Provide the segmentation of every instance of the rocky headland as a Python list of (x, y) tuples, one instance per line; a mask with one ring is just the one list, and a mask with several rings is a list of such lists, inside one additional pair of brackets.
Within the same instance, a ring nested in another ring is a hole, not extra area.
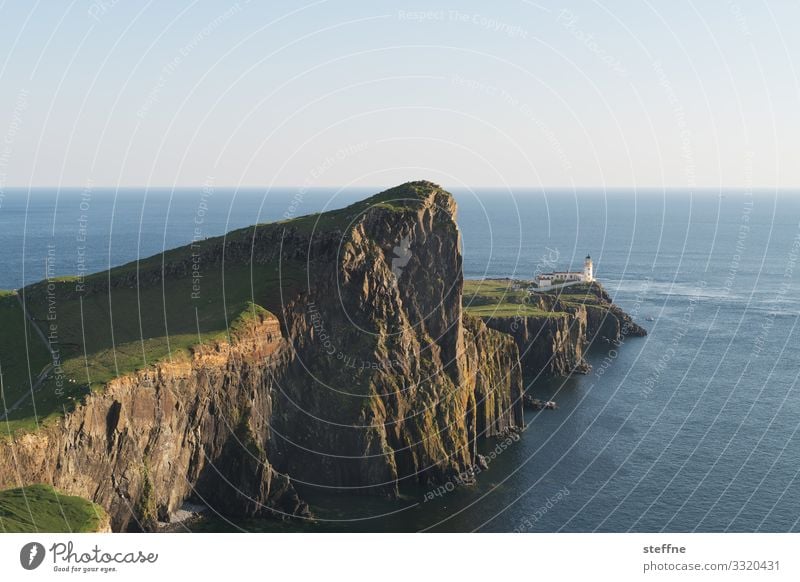
[[(478, 313), (488, 327), (512, 335), (518, 347), (522, 366), (526, 374), (563, 376), (573, 373), (586, 373), (591, 369), (585, 358), (585, 349), (593, 342), (621, 343), (626, 337), (641, 337), (647, 334), (646, 330), (634, 322), (632, 318), (615, 304), (600, 283), (579, 284), (552, 291), (535, 292), (519, 291), (524, 285), (506, 278), (505, 280), (486, 280), (469, 285), (468, 312)], [(502, 300), (497, 300), (498, 292), (502, 292)]]
[[(481, 461), (477, 446), (479, 440), (523, 430), (523, 370), (565, 375), (581, 367), (584, 346), (593, 334), (614, 340), (644, 333), (595, 285), (586, 301), (543, 295), (520, 316), (473, 315), (465, 304), (460, 241), (454, 197), (433, 183), (413, 181), (341, 210), (252, 227), (87, 278), (54, 283), (62, 337), (81, 326), (70, 318), (77, 300), (103, 323), (104, 310), (151, 292), (163, 301), (144, 306), (155, 313), (142, 315), (127, 328), (123, 308), (109, 324), (115, 332), (111, 343), (104, 337), (90, 338), (63, 357), (70, 400), (33, 430), (19, 430), (0, 441), (0, 490), (43, 483), (94, 502), (107, 512), (113, 531), (155, 530), (191, 498), (228, 517), (269, 516), (281, 519), (312, 519), (311, 512), (293, 485), (298, 482), (392, 497), (404, 484), (430, 486), (467, 473)], [(35, 285), (20, 291), (33, 320), (42, 321), (45, 286)], [(115, 358), (112, 375), (107, 354), (121, 345), (126, 333), (132, 334), (131, 346), (153, 356), (146, 360)], [(220, 277), (227, 295), (222, 302), (212, 293), (194, 295), (198, 268), (203, 270), (205, 289)], [(95, 374), (89, 381), (77, 377), (84, 366)], [(190, 325), (186, 334), (175, 333), (186, 319)]]

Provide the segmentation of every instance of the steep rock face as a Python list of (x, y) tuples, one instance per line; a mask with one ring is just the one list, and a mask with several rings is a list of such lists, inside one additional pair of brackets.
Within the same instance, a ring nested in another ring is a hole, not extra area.
[[(519, 353), (514, 338), (507, 334), (499, 332), (489, 327), (476, 317), (465, 316), (465, 336), (467, 348), (470, 352), (467, 362), (467, 374), (470, 379), (474, 379), (474, 402), (468, 406), (467, 426), (470, 431), (471, 442), (477, 441), (475, 437), (504, 435), (523, 426), (524, 422), (521, 408), (518, 404), (522, 396), (522, 368), (520, 364)], [(475, 419), (473, 423), (471, 416), (473, 409)]]
[[(286, 366), (288, 350), (275, 317), (261, 316), (231, 344), (224, 342), (196, 349), (189, 359), (167, 363), (112, 381), (104, 392), (92, 395), (58, 424), (24, 436), (12, 442), (0, 442), (0, 489), (27, 483), (46, 482), (66, 492), (88, 498), (107, 509), (115, 532), (133, 528), (152, 529), (158, 519), (165, 519), (193, 490), (210, 504), (229, 509), (232, 515), (303, 515), (308, 511), (284, 476), (275, 471), (261, 451), (235, 441), (244, 431), (260, 441), (268, 440), (268, 422), (274, 379), (273, 372)], [(248, 503), (230, 504), (237, 495), (246, 498)], [(246, 465), (248, 470), (235, 470)]]
[(352, 228), (343, 236), (332, 261), (330, 252), (308, 258), (315, 285), (287, 312), (287, 326), (297, 357), (290, 368), (284, 390), (276, 400), (273, 419), (275, 432), (293, 438), (273, 438), (268, 455), (279, 469), (305, 482), (395, 494), (400, 484), (437, 482), (470, 467), (476, 461), (475, 438), (522, 427), (521, 382), (514, 346), (490, 330), (465, 327), (461, 304), (463, 284), (459, 235), (454, 219), (455, 203), (449, 194), (427, 182), (412, 188), (388, 192), (352, 221)]
[[(151, 528), (193, 494), (227, 515), (306, 516), (309, 510), (296, 493), (292, 482), (394, 495), (403, 483), (432, 483), (469, 470), (477, 462), (476, 439), (523, 428), (521, 371), (514, 340), (462, 314), (462, 260), (453, 198), (434, 184), (414, 182), (383, 193), (353, 207), (322, 216), (320, 221), (302, 220), (203, 243), (202, 264), (284, 263), (296, 272), (301, 263), (306, 286), (268, 306), (278, 317), (261, 316), (230, 341), (194, 349), (191, 356), (117, 378), (104, 391), (89, 396), (57, 425), (0, 444), (0, 488), (41, 481), (92, 500), (108, 509), (115, 532), (131, 527)], [(166, 277), (186, 277), (192, 260), (173, 252), (165, 254), (163, 267), (141, 273), (123, 270), (111, 286), (151, 285)], [(271, 283), (253, 280), (254, 289)]]
[(537, 317), (531, 316), (488, 318), (485, 323), (489, 327), (511, 335), (517, 343), (521, 361), (526, 373), (565, 376), (575, 371), (582, 372), (588, 371), (588, 365), (584, 359), (584, 350), (587, 339), (587, 311), (585, 307), (574, 307), (568, 311), (546, 316)]

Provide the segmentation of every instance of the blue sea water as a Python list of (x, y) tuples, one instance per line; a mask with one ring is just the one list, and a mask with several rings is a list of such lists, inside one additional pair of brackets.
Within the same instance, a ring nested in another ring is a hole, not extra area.
[[(630, 338), (620, 347), (597, 343), (588, 351), (593, 370), (588, 375), (533, 383), (534, 393), (559, 401), (559, 411), (527, 412), (528, 428), (518, 442), (498, 453), (475, 487), (456, 487), (426, 502), (424, 492), (413, 492), (396, 501), (305, 491), (321, 520), (311, 530), (448, 531), (800, 531), (800, 407), (798, 342), (800, 227), (800, 197), (791, 192), (700, 191), (485, 190), (457, 192), (466, 277), (531, 277), (556, 258), (557, 268), (580, 268), (587, 253), (593, 257), (596, 275), (619, 304), (649, 330), (647, 338)], [(339, 207), (368, 195), (366, 191), (280, 189), (271, 191), (195, 190), (59, 190), (6, 190), (0, 199), (0, 288), (13, 288), (44, 278), (48, 253), (56, 275), (97, 271), (190, 242), (194, 236), (214, 236), (242, 226)], [(294, 526), (254, 520), (234, 524), (216, 520), (208, 527), (237, 530), (290, 529)], [(489, 453), (499, 443), (486, 442), (483, 451)]]

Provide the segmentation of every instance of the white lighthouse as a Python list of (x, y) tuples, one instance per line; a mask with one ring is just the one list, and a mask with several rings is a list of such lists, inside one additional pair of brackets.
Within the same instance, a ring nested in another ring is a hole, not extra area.
[(582, 271), (556, 271), (538, 274), (535, 281), (537, 289), (547, 289), (559, 286), (573, 285), (577, 283), (589, 283), (594, 282), (593, 263), (590, 255), (586, 255), (584, 262), (584, 266)]
[(587, 255), (584, 262), (583, 277), (584, 282), (593, 282), (593, 263), (590, 255)]

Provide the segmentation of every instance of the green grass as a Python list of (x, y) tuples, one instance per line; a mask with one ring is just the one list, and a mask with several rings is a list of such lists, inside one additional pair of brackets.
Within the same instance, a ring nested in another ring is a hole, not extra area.
[[(2, 291), (0, 295), (0, 365), (1, 376), (0, 411), (5, 412), (7, 407), (12, 407), (17, 400), (30, 392), (32, 384), (51, 360), (49, 352), (26, 318), (14, 292)], [(32, 404), (9, 414), (8, 420), (0, 422), (0, 438), (20, 428), (35, 427), (36, 423), (18, 420), (33, 417)]]
[[(59, 341), (64, 353), (64, 370), (70, 378), (97, 388), (118, 375), (141, 368), (168, 357), (177, 355), (194, 345), (226, 337), (229, 327), (242, 315), (269, 304), (273, 311), (280, 311), (282, 292), (291, 297), (296, 288), (305, 283), (303, 274), (296, 268), (284, 270), (283, 279), (279, 281), (277, 265), (255, 265), (251, 276), (250, 266), (231, 265), (223, 272), (221, 266), (216, 265), (202, 271), (199, 296), (192, 296), (194, 280), (190, 277), (173, 279), (137, 289), (135, 285), (112, 288), (111, 292), (98, 292), (84, 297), (72, 293), (73, 284), (67, 283), (56, 285), (56, 318)], [(36, 321), (43, 325), (47, 316), (47, 301), (40, 296), (35, 295), (28, 308)]]
[(80, 497), (63, 495), (50, 486), (39, 484), (0, 492), (0, 532), (9, 533), (68, 533), (97, 531), (106, 518), (106, 514), (100, 506)]
[(500, 317), (554, 317), (563, 316), (562, 312), (545, 311), (530, 305), (506, 303), (501, 303), (494, 305), (488, 305), (472, 306), (465, 309), (466, 313), (483, 318)]
[(598, 294), (603, 290), (600, 284), (596, 282), (590, 283), (577, 283), (563, 288), (546, 291), (541, 292), (558, 297), (579, 297), (591, 300), (599, 300)]
[(520, 284), (525, 288), (529, 282), (507, 279), (484, 279), (482, 280), (465, 280), (463, 300), (465, 312), (471, 315), (484, 318), (497, 317), (555, 317), (563, 315), (563, 312), (541, 310), (538, 306), (529, 303), (529, 294), (523, 289), (514, 289), (513, 284)]
[(527, 301), (528, 293), (522, 289), (513, 289), (512, 285), (517, 284), (527, 285), (527, 282), (508, 279), (493, 279), (471, 280), (464, 280), (464, 305), (498, 304), (496, 303), (523, 303)]

